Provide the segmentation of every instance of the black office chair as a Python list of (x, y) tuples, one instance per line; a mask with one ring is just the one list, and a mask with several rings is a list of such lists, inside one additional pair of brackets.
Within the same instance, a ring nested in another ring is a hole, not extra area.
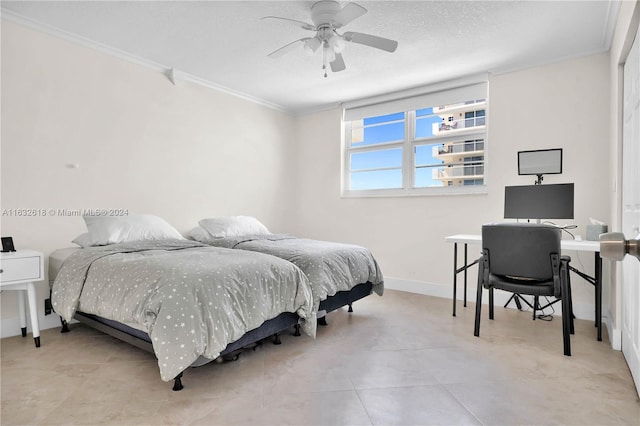
[(561, 255), (561, 230), (555, 226), (538, 224), (520, 223), (487, 224), (482, 227), (482, 256), (479, 262), (476, 308), (474, 335), (479, 336), (483, 288), (489, 289), (489, 318), (494, 319), (493, 298), (494, 288), (522, 295), (531, 295), (535, 297), (534, 306), (538, 306), (538, 296), (553, 296), (562, 301), (562, 314), (564, 355), (571, 356), (570, 335), (574, 333), (569, 270), (570, 257)]

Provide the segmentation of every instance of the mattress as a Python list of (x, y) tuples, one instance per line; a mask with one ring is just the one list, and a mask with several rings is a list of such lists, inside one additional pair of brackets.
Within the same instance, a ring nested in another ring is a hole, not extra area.
[(348, 291), (359, 284), (369, 282), (373, 285), (372, 289), (379, 295), (383, 295), (384, 285), (383, 276), (377, 263), (370, 251), (363, 247), (355, 245), (300, 238), (286, 235), (263, 234), (261, 235), (245, 235), (236, 237), (214, 238), (198, 235), (191, 235), (195, 238), (200, 237), (203, 243), (219, 247), (257, 252), (274, 256), (288, 261), (299, 267), (309, 278), (316, 301), (320, 302), (342, 291)]
[(48, 272), (50, 286), (54, 282), (62, 265), (67, 258), (74, 253), (83, 249), (79, 247), (69, 247), (55, 250), (49, 256), (49, 265)]
[[(67, 258), (73, 254), (82, 250), (82, 248), (78, 247), (70, 247), (66, 248), (57, 249), (49, 255), (49, 282), (51, 288), (64, 262)], [(147, 330), (143, 327), (139, 325), (132, 323), (126, 323), (125, 325), (131, 328), (147, 333)]]

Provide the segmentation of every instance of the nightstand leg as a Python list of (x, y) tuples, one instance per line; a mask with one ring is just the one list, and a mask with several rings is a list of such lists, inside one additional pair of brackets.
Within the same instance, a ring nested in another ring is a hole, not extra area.
[(25, 296), (26, 292), (23, 290), (18, 290), (18, 304), (20, 324), (22, 333), (22, 337), (26, 337), (27, 325), (26, 319), (25, 302)]
[(40, 347), (40, 333), (39, 328), (37, 307), (36, 298), (36, 294), (35, 287), (33, 283), (28, 283), (27, 286), (28, 299), (32, 331), (36, 347)]

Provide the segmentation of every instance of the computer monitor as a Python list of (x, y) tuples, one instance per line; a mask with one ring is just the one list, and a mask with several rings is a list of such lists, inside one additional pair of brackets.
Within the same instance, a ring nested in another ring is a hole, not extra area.
[(574, 183), (567, 183), (565, 184), (536, 185), (516, 186), (509, 186), (505, 187), (504, 218), (527, 219), (574, 219)]

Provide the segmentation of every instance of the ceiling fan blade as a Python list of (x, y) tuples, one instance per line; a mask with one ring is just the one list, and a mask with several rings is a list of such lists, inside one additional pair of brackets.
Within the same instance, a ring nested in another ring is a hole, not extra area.
[(295, 49), (298, 45), (298, 43), (303, 43), (311, 38), (307, 37), (308, 38), (304, 38), (297, 40), (296, 40), (266, 55), (272, 58), (277, 58)]
[(337, 72), (342, 71), (346, 69), (346, 66), (343, 59), (341, 54), (339, 53), (335, 53), (335, 60), (331, 62), (330, 61), (330, 65), (332, 72)]
[(355, 32), (347, 32), (343, 34), (343, 38), (347, 41), (351, 42), (365, 45), (390, 52), (394, 52), (397, 48), (398, 42), (393, 40), (367, 34)]
[(289, 22), (303, 29), (315, 31), (316, 27), (313, 25), (305, 22), (292, 19), (274, 16), (266, 16), (261, 18), (261, 20), (268, 19), (275, 19), (284, 21)]
[(334, 28), (339, 28), (349, 23), (359, 17), (367, 13), (367, 9), (355, 3), (349, 3), (336, 14), (333, 19)]

